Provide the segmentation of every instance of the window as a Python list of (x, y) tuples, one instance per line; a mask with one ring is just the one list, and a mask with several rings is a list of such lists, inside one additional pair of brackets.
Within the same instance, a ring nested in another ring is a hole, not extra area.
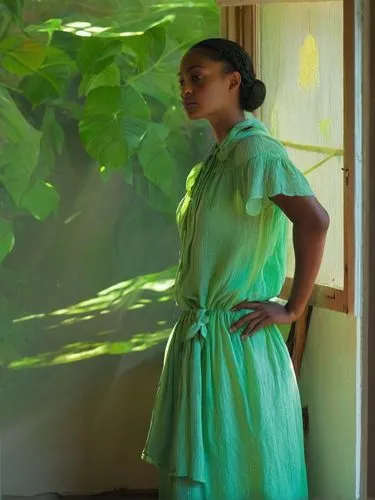
[[(266, 82), (268, 92), (266, 101), (260, 112), (260, 116), (270, 129), (272, 134), (284, 143), (292, 160), (307, 176), (319, 199), (330, 213), (331, 221), (324, 258), (311, 301), (316, 305), (346, 312), (353, 312), (354, 250), (353, 246), (354, 218), (353, 176), (354, 156), (354, 69), (353, 0), (304, 1), (300, 0), (289, 2), (274, 0), (252, 2), (224, 0), (219, 2), (222, 8), (222, 34), (239, 42), (252, 54), (260, 77)], [(294, 267), (292, 241), (290, 234), (288, 253), (288, 276), (282, 295), (287, 296), (291, 286)]]

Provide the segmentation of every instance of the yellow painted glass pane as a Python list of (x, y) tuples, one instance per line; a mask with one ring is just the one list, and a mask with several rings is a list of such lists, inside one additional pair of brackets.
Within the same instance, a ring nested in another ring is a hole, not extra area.
[[(266, 102), (262, 109), (262, 117), (275, 136), (286, 143), (289, 154), (296, 166), (305, 172), (318, 198), (330, 214), (331, 222), (323, 264), (317, 280), (318, 284), (342, 289), (344, 282), (343, 192), (343, 7), (342, 1), (312, 2), (265, 4), (261, 6), (261, 75), (267, 86), (268, 92)], [(288, 252), (288, 276), (293, 276), (294, 264), (291, 237)]]

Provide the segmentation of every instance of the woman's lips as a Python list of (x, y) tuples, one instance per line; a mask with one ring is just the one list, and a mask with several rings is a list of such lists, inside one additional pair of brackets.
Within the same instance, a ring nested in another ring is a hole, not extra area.
[(185, 109), (188, 110), (193, 110), (197, 108), (198, 107), (198, 103), (192, 102), (184, 102), (183, 104)]

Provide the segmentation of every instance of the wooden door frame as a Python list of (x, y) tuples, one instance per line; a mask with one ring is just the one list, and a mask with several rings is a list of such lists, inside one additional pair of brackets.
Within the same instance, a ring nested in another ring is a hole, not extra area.
[(375, 259), (375, 116), (375, 7), (374, 0), (357, 0), (356, 16), (362, 25), (362, 29), (359, 38), (359, 48), (362, 52), (362, 105), (363, 145), (363, 191), (362, 195), (363, 217), (363, 256), (361, 297), (362, 311), (361, 319), (362, 325), (358, 344), (359, 350), (359, 362), (361, 366), (359, 377), (361, 381), (359, 395), (361, 399), (361, 433), (360, 437), (361, 445), (361, 453), (358, 459), (357, 469), (361, 480), (359, 495), (360, 499), (375, 498), (375, 476), (369, 472), (375, 471), (375, 404), (373, 396), (375, 392)]

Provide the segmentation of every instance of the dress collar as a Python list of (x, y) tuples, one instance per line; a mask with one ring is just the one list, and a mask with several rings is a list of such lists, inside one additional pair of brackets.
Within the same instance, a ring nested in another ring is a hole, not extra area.
[(220, 144), (215, 144), (209, 156), (216, 155), (216, 158), (220, 161), (225, 161), (232, 150), (238, 141), (249, 136), (261, 134), (264, 135), (268, 135), (268, 131), (264, 124), (252, 115), (250, 117), (234, 125)]

